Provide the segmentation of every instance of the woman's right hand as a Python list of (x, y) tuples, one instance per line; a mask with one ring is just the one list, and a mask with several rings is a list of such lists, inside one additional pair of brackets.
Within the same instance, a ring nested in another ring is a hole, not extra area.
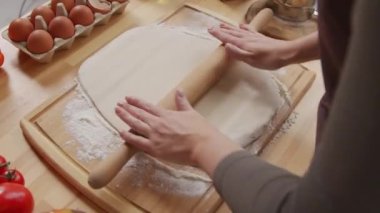
[(204, 170), (211, 176), (219, 162), (226, 156), (235, 151), (242, 150), (239, 146), (224, 135), (209, 123), (206, 119), (193, 109), (182, 91), (177, 91), (175, 99), (177, 110), (168, 110), (151, 104), (143, 100), (137, 98), (127, 97), (125, 101), (120, 102), (116, 108), (116, 114), (127, 124), (132, 128), (134, 133), (130, 131), (121, 131), (121, 137), (129, 144), (155, 157), (174, 162), (198, 166)]

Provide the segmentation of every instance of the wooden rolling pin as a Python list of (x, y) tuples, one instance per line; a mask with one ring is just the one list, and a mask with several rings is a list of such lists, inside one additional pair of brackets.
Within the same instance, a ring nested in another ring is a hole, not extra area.
[[(224, 71), (223, 67), (227, 67), (230, 62), (224, 47), (220, 45), (211, 55), (209, 58), (202, 63), (181, 82), (176, 88), (181, 88), (184, 92), (191, 103), (193, 104), (198, 100), (211, 88), (216, 84), (223, 74)], [(113, 153), (107, 158), (99, 163), (89, 174), (88, 183), (92, 188), (97, 189), (101, 188), (108, 184), (117, 174), (125, 164), (137, 151), (133, 148), (126, 145), (120, 147), (117, 151)], [(258, 13), (249, 25), (254, 29), (258, 31), (262, 28), (273, 15), (273, 11), (269, 8), (265, 8)], [(159, 106), (169, 109), (175, 109), (175, 101), (174, 97), (176, 89), (173, 89), (165, 98), (160, 101)]]

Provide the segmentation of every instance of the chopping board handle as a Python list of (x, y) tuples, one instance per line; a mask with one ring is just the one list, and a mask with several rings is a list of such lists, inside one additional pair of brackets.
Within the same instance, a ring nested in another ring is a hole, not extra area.
[[(223, 74), (222, 67), (227, 66), (228, 62), (227, 58), (228, 58), (223, 46), (219, 46), (213, 53), (211, 57), (199, 66), (183, 81), (177, 86), (182, 88), (191, 103), (194, 103), (216, 83)], [(99, 163), (90, 173), (88, 179), (88, 183), (92, 188), (97, 189), (101, 188), (108, 184), (117, 174), (131, 157), (136, 153), (135, 149), (127, 145), (121, 145), (117, 150)], [(273, 17), (273, 11), (266, 7), (257, 14), (249, 25), (254, 30), (260, 31), (265, 24)], [(172, 109), (175, 108), (174, 97), (175, 89), (160, 102), (160, 106)]]

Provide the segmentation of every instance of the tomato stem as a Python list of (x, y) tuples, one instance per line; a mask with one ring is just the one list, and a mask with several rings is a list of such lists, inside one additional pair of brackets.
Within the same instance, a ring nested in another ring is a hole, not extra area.
[(4, 168), (9, 168), (10, 162), (8, 161), (9, 162), (1, 163), (0, 164), (0, 169), (6, 167)]
[(1, 176), (4, 177), (9, 181), (14, 180), (15, 179), (15, 175), (16, 171), (14, 170), (9, 170), (5, 173), (6, 174)]

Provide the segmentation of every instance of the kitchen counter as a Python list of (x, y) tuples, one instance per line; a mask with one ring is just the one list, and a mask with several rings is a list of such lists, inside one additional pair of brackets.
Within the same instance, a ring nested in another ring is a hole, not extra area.
[[(12, 162), (12, 166), (18, 169), (24, 174), (27, 186), (33, 194), (35, 201), (35, 212), (40, 212), (62, 208), (71, 208), (89, 212), (102, 212), (98, 208), (77, 191), (63, 179), (45, 162), (34, 152), (25, 139), (19, 126), (20, 119), (50, 97), (56, 94), (72, 83), (77, 73), (77, 66), (80, 62), (76, 56), (94, 51), (101, 46), (96, 38), (106, 26), (94, 28), (93, 36), (82, 38), (75, 42), (72, 49), (58, 52), (50, 64), (42, 64), (35, 62), (6, 41), (0, 37), (0, 47), (5, 57), (5, 62), (0, 69), (0, 153)], [(284, 128), (266, 148), (260, 156), (264, 159), (297, 174), (302, 175), (310, 163), (314, 150), (314, 144), (317, 108), (319, 100), (323, 92), (323, 84), (320, 69), (320, 61), (312, 61), (303, 65), (316, 72), (317, 77), (312, 86), (298, 105), (288, 121), (284, 124)], [(228, 207), (224, 204), (218, 212), (229, 212)], [(111, 20), (110, 25), (117, 22), (120, 17), (116, 17)], [(117, 29), (113, 27), (108, 30)]]

